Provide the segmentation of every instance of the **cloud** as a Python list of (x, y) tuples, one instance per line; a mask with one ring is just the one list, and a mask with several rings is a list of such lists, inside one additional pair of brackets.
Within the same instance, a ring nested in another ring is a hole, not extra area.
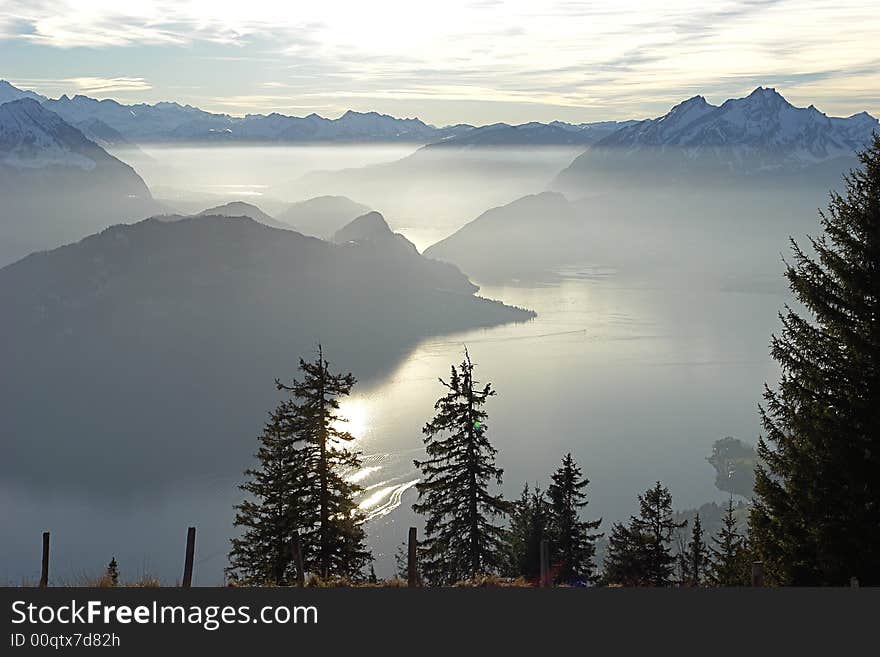
[[(147, 3), (121, 3), (116, 0), (0, 0), (0, 37), (56, 49), (93, 48), (105, 49), (160, 45), (180, 49), (180, 56), (205, 59), (202, 79), (186, 80), (199, 85), (215, 75), (208, 59), (251, 66), (252, 88), (240, 91), (241, 102), (249, 98), (261, 108), (272, 99), (262, 92), (284, 90), (285, 98), (345, 97), (382, 100), (461, 101), (500, 101), (590, 109), (585, 118), (619, 118), (661, 113), (683, 98), (700, 92), (717, 100), (749, 91), (749, 85), (783, 81), (795, 99), (812, 93), (811, 101), (841, 112), (856, 108), (839, 91), (861, 89), (860, 98), (878, 96), (865, 90), (880, 89), (880, 73), (871, 68), (880, 22), (873, 0), (716, 0), (710, 3), (687, 0), (447, 0), (428, 13), (416, 11), (408, 0), (323, 0), (319, 3), (291, 3), (287, 0), (159, 0)], [(109, 78), (107, 90), (140, 78)], [(144, 75), (120, 68), (119, 75)], [(210, 43), (209, 56), (200, 47)]]
[(123, 77), (113, 78), (87, 77), (69, 78), (69, 81), (78, 89), (84, 93), (91, 94), (105, 94), (110, 92), (125, 91), (147, 91), (153, 88), (147, 81), (142, 78), (127, 78)]
[(111, 78), (99, 77), (72, 77), (68, 78), (45, 78), (17, 79), (16, 83), (21, 86), (37, 90), (54, 90), (60, 88), (69, 90), (73, 93), (80, 93), (100, 96), (113, 92), (133, 92), (148, 91), (152, 89), (152, 85), (143, 78), (129, 77), (115, 77)]

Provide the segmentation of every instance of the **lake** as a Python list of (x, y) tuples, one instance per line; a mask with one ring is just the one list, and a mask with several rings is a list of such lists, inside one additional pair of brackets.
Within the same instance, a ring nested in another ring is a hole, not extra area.
[[(728, 435), (755, 443), (760, 431), (757, 407), (764, 383), (776, 380), (777, 371), (767, 352), (771, 334), (778, 326), (777, 313), (788, 299), (777, 254), (786, 249), (785, 235), (814, 229), (815, 218), (807, 215), (798, 226), (767, 226), (763, 220), (737, 226), (707, 227), (702, 218), (678, 217), (679, 224), (697, 226), (705, 242), (689, 250), (672, 240), (662, 268), (647, 263), (616, 269), (604, 263), (576, 263), (560, 271), (553, 284), (483, 285), (480, 295), (538, 311), (538, 318), (526, 323), (434, 337), (415, 346), (390, 375), (360, 384), (342, 407), (364, 458), (364, 469), (352, 475), (366, 489), (359, 501), (369, 519), (367, 529), (379, 577), (393, 574), (395, 552), (411, 524), (420, 524), (411, 510), (419, 474), (411, 462), (422, 454), (422, 428), (432, 415), (434, 402), (444, 391), (438, 382), (469, 348), (480, 381), (491, 381), (498, 394), (488, 402), (488, 436), (498, 450), (497, 462), (505, 469), (503, 491), (508, 498), (517, 497), (525, 482), (543, 487), (564, 453), (571, 452), (590, 480), (587, 516), (604, 518), (602, 529), (636, 511), (638, 495), (659, 479), (669, 486), (678, 510), (727, 497), (714, 488), (714, 470), (706, 461), (715, 440)], [(172, 489), (97, 499), (58, 493), (47, 481), (26, 490), (0, 483), (0, 525), (16, 530), (4, 549), (0, 580), (13, 584), (38, 579), (40, 531), (53, 530), (53, 577), (60, 582), (79, 582), (84, 575), (100, 573), (115, 556), (126, 580), (148, 572), (171, 584), (180, 577), (187, 525), (198, 525), (195, 584), (221, 585), (241, 474), (218, 469), (213, 475), (182, 481)], [(165, 148), (144, 149), (153, 162), (144, 175), (150, 184), (186, 188), (183, 197), (194, 202), (218, 185), (245, 192), (224, 197), (259, 196), (260, 191), (317, 167), (383, 162), (413, 152), (410, 146), (356, 152), (265, 147), (254, 150)], [(448, 233), (425, 221), (414, 226), (396, 225), (422, 247)], [(731, 276), (705, 276), (714, 259), (723, 261)], [(543, 189), (538, 178), (523, 194)], [(701, 255), (687, 266), (691, 252)]]
[[(360, 504), (371, 519), (367, 527), (380, 577), (393, 571), (393, 554), (410, 524), (418, 522), (409, 508), (417, 496), (413, 486), (419, 476), (411, 462), (422, 450), (421, 426), (432, 416), (432, 404), (443, 391), (436, 378), (448, 375), (450, 364), (459, 362), (467, 344), (481, 381), (491, 381), (499, 393), (489, 401), (488, 435), (498, 450), (498, 462), (505, 470), (503, 492), (513, 498), (527, 481), (545, 487), (550, 473), (566, 452), (571, 452), (590, 480), (588, 516), (605, 518), (603, 527), (636, 511), (636, 495), (659, 479), (670, 487), (677, 509), (727, 497), (713, 487), (714, 471), (706, 461), (715, 440), (728, 434), (753, 443), (760, 431), (756, 405), (764, 382), (775, 379), (775, 368), (766, 351), (785, 294), (732, 291), (632, 280), (617, 272), (587, 268), (553, 286), (484, 287), (480, 294), (536, 310), (539, 316), (531, 322), (440, 337), (422, 342), (390, 376), (367, 387), (360, 386), (342, 408), (366, 460), (357, 480), (367, 489)], [(172, 582), (177, 575), (186, 525), (198, 524), (197, 584), (220, 584), (240, 476), (218, 471), (216, 476), (182, 483), (178, 488), (118, 505), (112, 500), (78, 500), (4, 490), (2, 525), (23, 528), (33, 534), (35, 547), (41, 526), (55, 529), (55, 568), (69, 576), (99, 571), (112, 555), (130, 570), (157, 573)], [(38, 568), (36, 547), (28, 573)], [(22, 570), (8, 565), (7, 579)], [(94, 552), (99, 543), (106, 554)]]

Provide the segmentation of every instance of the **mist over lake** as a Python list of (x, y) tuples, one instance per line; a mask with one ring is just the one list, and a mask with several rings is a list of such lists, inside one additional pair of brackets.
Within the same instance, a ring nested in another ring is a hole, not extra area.
[[(679, 509), (727, 498), (714, 485), (715, 473), (706, 460), (714, 440), (729, 435), (754, 443), (759, 433), (757, 406), (764, 382), (774, 380), (777, 371), (766, 353), (778, 310), (789, 300), (779, 256), (790, 234), (801, 236), (815, 229), (815, 215), (803, 211), (795, 217), (748, 219), (734, 227), (701, 211), (660, 221), (627, 208), (627, 199), (600, 196), (600, 203), (583, 203), (577, 213), (600, 227), (592, 243), (594, 256), (556, 266), (546, 279), (482, 283), (479, 295), (538, 312), (527, 322), (448, 333), (418, 340), (381, 368), (328, 355), (334, 369), (352, 370), (361, 382), (342, 408), (366, 460), (356, 479), (367, 489), (360, 498), (379, 576), (393, 574), (395, 550), (417, 518), (411, 511), (418, 474), (411, 461), (422, 453), (421, 430), (442, 390), (437, 380), (470, 349), (480, 381), (491, 381), (499, 394), (488, 403), (488, 432), (505, 472), (503, 489), (508, 500), (517, 496), (524, 483), (544, 480), (565, 452), (571, 452), (591, 481), (589, 514), (611, 523), (636, 511), (635, 493), (660, 480), (668, 484)], [(100, 570), (113, 554), (126, 569), (153, 573), (172, 583), (178, 577), (185, 526), (198, 525), (196, 584), (221, 584), (241, 473), (249, 465), (206, 455), (197, 473), (156, 489), (54, 490), (51, 478), (30, 484), (4, 482), (0, 522), (17, 530), (8, 538), (1, 577), (13, 583), (36, 576), (39, 565), (34, 556), (34, 536), (51, 526), (59, 559), (54, 568), (60, 579)], [(327, 147), (165, 147), (141, 149), (154, 160), (141, 171), (152, 187), (178, 190), (177, 200), (194, 208), (215, 197), (242, 198), (274, 212), (284, 203), (267, 192), (318, 168), (333, 171), (406, 157), (412, 148), (350, 145)], [(441, 210), (427, 205), (423, 220), (405, 222), (388, 213), (389, 223), (422, 249), (456, 231), (468, 218), (438, 227), (429, 219)], [(510, 198), (544, 190), (550, 179), (539, 166)], [(260, 420), (255, 416), (251, 432), (242, 430), (237, 454), (253, 453)], [(299, 353), (278, 354), (276, 376), (290, 376)], [(383, 212), (380, 197), (352, 197)], [(488, 209), (487, 198), (477, 195), (466, 203)], [(265, 412), (271, 410), (272, 380), (267, 379)], [(820, 188), (803, 205), (820, 204), (824, 193)], [(409, 184), (398, 167), (393, 173), (402, 190)], [(418, 171), (413, 185), (424, 185), (424, 174)], [(125, 432), (121, 432), (117, 449), (125, 451)], [(526, 160), (530, 151), (522, 150), (513, 159)], [(446, 194), (441, 180), (435, 199)], [(405, 207), (406, 198), (390, 199)], [(479, 256), (491, 262), (491, 251)]]
[(236, 199), (254, 203), (271, 214), (282, 211), (286, 204), (324, 195), (343, 195), (381, 211), (394, 229), (402, 232), (422, 250), (450, 234), (488, 208), (510, 202), (527, 193), (543, 190), (583, 149), (570, 147), (498, 147), (467, 150), (423, 149), (420, 144), (245, 145), (165, 144), (115, 148), (112, 152), (139, 172), (156, 197), (173, 212), (197, 212), (209, 206)]

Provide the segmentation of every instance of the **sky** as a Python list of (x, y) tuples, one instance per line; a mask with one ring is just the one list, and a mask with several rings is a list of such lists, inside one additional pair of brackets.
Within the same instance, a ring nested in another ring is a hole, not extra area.
[(548, 121), (556, 119), (577, 122), (659, 116), (680, 100), (699, 94), (714, 103), (747, 94), (758, 85), (774, 87), (796, 105), (814, 105), (831, 115), (848, 115), (865, 110), (880, 116), (880, 15), (875, 0), (739, 0), (559, 1), (445, 0), (436, 3), (411, 0), (323, 0), (305, 3), (300, 0), (179, 0), (147, 2), (110, 0), (0, 0), (0, 78), (53, 97), (78, 93), (130, 103), (172, 100), (230, 114), (266, 113), (339, 115), (348, 109), (417, 117), (434, 124)]

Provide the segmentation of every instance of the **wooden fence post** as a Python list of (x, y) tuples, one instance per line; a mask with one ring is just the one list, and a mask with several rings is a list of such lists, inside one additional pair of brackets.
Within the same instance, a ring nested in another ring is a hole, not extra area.
[(540, 543), (540, 587), (549, 587), (549, 543), (547, 539), (542, 539)]
[(418, 586), (417, 553), (417, 531), (415, 527), (410, 527), (408, 535), (408, 587), (414, 587)]
[(191, 587), (192, 582), (196, 527), (188, 527), (187, 537), (185, 563), (182, 583), (182, 587), (187, 588)]
[(293, 540), (293, 546), (295, 562), (297, 570), (297, 584), (299, 587), (303, 587), (305, 583), (304, 572), (304, 565), (301, 542), (300, 536), (298, 531), (294, 533)]
[(751, 574), (751, 587), (763, 587), (764, 574), (763, 561), (756, 561), (752, 563)]
[(46, 588), (48, 585), (49, 557), (50, 541), (50, 532), (44, 532), (42, 536), (42, 550), (41, 577), (39, 583), (39, 588)]

